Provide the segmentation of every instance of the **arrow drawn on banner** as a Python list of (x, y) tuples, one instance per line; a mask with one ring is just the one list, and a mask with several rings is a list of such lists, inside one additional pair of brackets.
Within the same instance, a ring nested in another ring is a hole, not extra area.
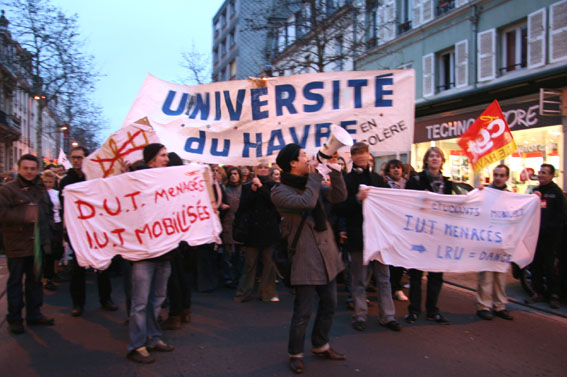
[(419, 251), (417, 252), (422, 253), (426, 251), (426, 248), (422, 245), (412, 245), (411, 251)]

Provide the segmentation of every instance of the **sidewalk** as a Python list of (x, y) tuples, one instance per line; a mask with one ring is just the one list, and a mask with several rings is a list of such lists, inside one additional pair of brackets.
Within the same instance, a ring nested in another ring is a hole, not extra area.
[[(506, 292), (510, 302), (532, 308), (544, 312), (567, 318), (567, 306), (563, 301), (560, 309), (553, 309), (546, 303), (539, 303), (528, 305), (523, 302), (528, 297), (521, 285), (520, 280), (515, 279), (512, 274), (512, 269), (510, 268), (508, 272), (508, 277), (506, 287)], [(478, 273), (474, 272), (469, 273), (444, 273), (443, 275), (445, 283), (476, 292), (478, 279)]]

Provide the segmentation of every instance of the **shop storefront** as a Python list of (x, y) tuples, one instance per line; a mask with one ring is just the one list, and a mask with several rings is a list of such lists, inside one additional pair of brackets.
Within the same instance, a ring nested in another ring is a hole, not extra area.
[[(522, 193), (530, 192), (533, 187), (537, 185), (537, 173), (542, 163), (551, 163), (556, 169), (556, 183), (562, 187), (563, 177), (562, 154), (565, 149), (560, 116), (539, 116), (539, 97), (535, 95), (516, 98), (500, 102), (518, 148), (516, 152), (502, 161), (511, 168), (510, 190)], [(472, 185), (474, 180), (473, 171), (464, 152), (457, 143), (458, 139), (489, 104), (471, 107), (424, 117), (416, 119), (414, 140), (411, 156), (411, 164), (419, 172), (422, 168), (422, 159), (427, 149), (432, 146), (440, 147), (445, 153), (447, 160), (443, 168), (444, 175), (449, 176), (452, 180), (465, 182)], [(486, 184), (490, 183), (492, 170), (497, 163), (480, 171), (480, 181)]]

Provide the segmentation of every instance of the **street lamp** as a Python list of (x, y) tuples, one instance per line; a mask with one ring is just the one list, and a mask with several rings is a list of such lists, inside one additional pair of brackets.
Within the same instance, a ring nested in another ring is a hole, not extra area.
[(79, 145), (79, 143), (77, 142), (73, 142), (71, 143), (72, 147), (78, 147)]

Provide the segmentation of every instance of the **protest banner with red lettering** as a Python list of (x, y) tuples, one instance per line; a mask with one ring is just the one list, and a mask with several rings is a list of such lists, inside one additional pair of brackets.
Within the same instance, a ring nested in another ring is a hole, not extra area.
[(99, 269), (106, 269), (114, 256), (119, 254), (127, 260), (136, 261), (160, 256), (176, 248), (180, 241), (185, 241), (191, 246), (220, 241), (219, 236), (222, 229), (219, 219), (211, 202), (211, 192), (205, 176), (211, 172), (207, 166), (185, 165), (184, 166), (148, 169), (124, 174), (104, 179), (97, 179), (66, 186), (64, 190), (65, 224), (79, 265)]
[(492, 103), (458, 140), (458, 143), (466, 153), (475, 171), (478, 171), (487, 166), (501, 160), (515, 152), (517, 147), (505, 118), (499, 105), (496, 99)]
[(237, 80), (193, 86), (174, 84), (149, 75), (144, 82), (122, 126), (146, 116), (164, 145), (171, 151), (190, 161), (237, 165), (251, 165), (274, 162), (278, 152), (288, 143), (298, 143), (310, 155), (314, 155), (329, 137), (331, 124), (342, 127), (357, 141), (366, 142), (375, 155), (385, 155), (409, 152), (413, 141), (415, 104), (415, 71), (411, 69), (400, 70), (327, 72), (273, 77), (267, 79)]
[(82, 169), (88, 179), (105, 178), (122, 173), (122, 166), (125, 164), (131, 164), (143, 158), (143, 148), (150, 143), (160, 143), (160, 141), (150, 124), (148, 118), (142, 118), (112, 134), (105, 142), (102, 147), (89, 155), (83, 162)]

